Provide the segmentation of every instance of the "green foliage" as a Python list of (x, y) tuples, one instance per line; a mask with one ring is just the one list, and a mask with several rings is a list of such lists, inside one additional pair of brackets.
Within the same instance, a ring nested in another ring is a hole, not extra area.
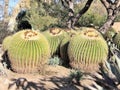
[[(86, 13), (82, 15), (83, 16), (79, 19), (78, 24), (78, 25), (82, 26), (86, 26), (84, 27), (89, 26), (96, 26), (100, 27), (102, 24), (103, 26), (103, 24), (107, 18), (107, 15), (106, 10), (102, 4), (101, 4), (100, 0), (95, 0), (95, 2), (94, 0), (92, 4)], [(85, 5), (87, 1), (86, 0), (81, 3), (77, 5), (75, 5), (75, 11), (76, 15), (81, 9), (82, 11), (82, 9)]]
[(54, 66), (58, 65), (62, 65), (62, 61), (58, 56), (54, 56), (54, 57), (49, 59), (48, 64)]
[(70, 74), (71, 82), (74, 78), (76, 82), (79, 83), (79, 82), (82, 78), (83, 74), (81, 71), (77, 70), (71, 70)]
[(50, 50), (48, 42), (46, 38), (40, 33), (36, 31), (28, 30), (24, 30), (20, 31), (16, 33), (12, 36), (12, 40), (8, 50), (8, 54), (11, 64), (12, 69), (15, 71), (19, 73), (30, 73), (39, 71), (46, 64), (48, 59), (50, 55)]
[(117, 33), (113, 39), (113, 41), (117, 46), (118, 49), (120, 49), (120, 33)]
[(68, 54), (70, 61), (70, 65), (74, 68), (84, 70), (86, 72), (93, 72), (97, 70), (98, 70), (99, 66), (100, 63), (104, 63), (105, 60), (107, 60), (108, 52), (108, 47), (106, 42), (100, 33), (94, 29), (90, 28), (86, 28), (86, 29), (81, 31), (80, 33), (76, 35), (72, 38), (71, 38), (68, 48)]
[(116, 32), (112, 27), (108, 30), (107, 31), (104, 35), (105, 39), (113, 40), (112, 39)]
[(83, 15), (79, 20), (79, 22), (78, 22), (80, 26), (96, 26), (101, 27), (99, 26), (103, 25), (104, 21), (105, 23), (106, 17), (107, 16), (102, 16), (98, 14), (94, 13), (91, 11), (92, 12), (88, 12)]
[(120, 22), (120, 14), (116, 17), (115, 22)]
[[(62, 3), (51, 3), (50, 5), (44, 2), (45, 1), (41, 1), (35, 0), (36, 1), (31, 0), (31, 7), (28, 11), (27, 9), (25, 15), (21, 16), (23, 15), (20, 16), (23, 17), (18, 20), (18, 25), (21, 25), (23, 21), (28, 21), (28, 22), (32, 27), (32, 28), (36, 30), (40, 30), (42, 31), (46, 30), (51, 27), (56, 26), (60, 27), (64, 27), (66, 23), (68, 13), (67, 15), (67, 12), (69, 11), (65, 10), (64, 9), (61, 4)], [(16, 28), (19, 28), (15, 30), (17, 30), (20, 28), (18, 27)], [(24, 25), (26, 24), (22, 25), (25, 27)], [(27, 24), (26, 27), (27, 29)]]

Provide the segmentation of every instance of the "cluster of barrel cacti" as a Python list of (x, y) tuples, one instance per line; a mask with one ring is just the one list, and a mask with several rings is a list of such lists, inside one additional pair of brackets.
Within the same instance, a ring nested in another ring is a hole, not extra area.
[[(97, 30), (89, 28), (87, 28), (78, 32), (76, 31), (68, 31), (70, 30), (65, 31), (64, 29), (58, 28), (52, 28), (48, 30), (41, 33), (36, 31), (30, 30), (23, 30), (18, 32), (11, 36), (7, 37), (4, 39), (3, 44), (3, 48), (4, 50), (8, 50), (8, 54), (13, 70), (19, 73), (29, 73), (38, 71), (42, 66), (46, 64), (49, 58), (57, 55), (61, 57), (63, 61), (63, 65), (69, 65), (73, 68), (83, 70), (87, 72), (91, 71), (96, 71), (96, 69), (98, 69), (99, 64), (105, 62), (103, 61), (107, 60), (108, 52), (108, 47), (106, 42), (102, 36)], [(9, 48), (8, 46), (9, 43)]]

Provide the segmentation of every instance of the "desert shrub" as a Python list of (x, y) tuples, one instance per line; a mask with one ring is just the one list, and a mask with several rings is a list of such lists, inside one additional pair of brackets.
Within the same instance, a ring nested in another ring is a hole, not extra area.
[[(101, 26), (104, 22), (106, 20), (106, 16), (107, 16), (106, 10), (102, 4), (101, 4), (100, 0), (97, 0), (93, 1), (93, 2), (89, 9), (79, 20), (78, 25), (83, 26), (91, 26), (89, 25), (97, 26)], [(77, 5), (75, 5), (75, 13), (77, 14), (79, 11), (80, 10), (85, 6), (86, 2), (86, 0), (84, 0), (84, 1), (80, 3)]]
[(102, 16), (98, 14), (92, 12), (88, 12), (82, 16), (79, 20), (79, 22), (78, 22), (80, 26), (96, 26), (100, 27), (105, 21), (106, 20), (106, 16)]
[(116, 22), (120, 22), (120, 13), (116, 18), (115, 20)]
[(62, 60), (57, 56), (53, 56), (55, 57), (50, 58), (48, 62), (48, 64), (53, 66), (58, 65), (62, 65)]

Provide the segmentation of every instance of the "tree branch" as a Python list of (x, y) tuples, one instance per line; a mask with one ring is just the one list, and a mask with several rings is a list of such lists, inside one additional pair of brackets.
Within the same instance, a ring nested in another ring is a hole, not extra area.
[(72, 26), (73, 28), (75, 24), (83, 14), (87, 12), (87, 11), (91, 5), (93, 1), (94, 0), (88, 0), (82, 10), (80, 10), (78, 14), (73, 18), (73, 22)]
[(109, 4), (110, 3), (106, 2), (106, 0), (100, 0), (101, 2), (105, 7), (105, 8), (109, 8)]
[(64, 0), (61, 0), (61, 2), (64, 8), (68, 8), (65, 4)]

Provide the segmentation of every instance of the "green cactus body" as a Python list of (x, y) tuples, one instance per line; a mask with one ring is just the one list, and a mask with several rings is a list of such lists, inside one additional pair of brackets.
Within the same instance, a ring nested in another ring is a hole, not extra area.
[(19, 73), (31, 73), (36, 72), (41, 69), (42, 66), (46, 64), (48, 59), (50, 55), (50, 51), (49, 44), (47, 40), (43, 35), (36, 31), (28, 30), (24, 30), (20, 31), (13, 35), (12, 39), (11, 44), (8, 50), (8, 54), (13, 70)]
[(13, 36), (8, 36), (3, 40), (2, 45), (2, 47), (3, 51), (9, 50), (7, 49), (9, 48), (12, 37)]
[(44, 32), (43, 31), (43, 35), (45, 35), (48, 40), (48, 41), (50, 45), (51, 52), (51, 56), (58, 55), (60, 54), (60, 44), (64, 37), (67, 35), (65, 31), (59, 28), (51, 28), (51, 29)]
[(115, 37), (113, 38), (113, 42), (116, 44), (118, 49), (120, 49), (120, 33), (117, 33)]
[(107, 59), (108, 53), (108, 47), (106, 42), (103, 38), (101, 34), (95, 30), (91, 28), (86, 28), (88, 29), (83, 30), (77, 35), (76, 35), (72, 38), (71, 38), (68, 48), (68, 53), (70, 61), (70, 65), (74, 68), (83, 70), (84, 71), (89, 72), (98, 70), (98, 64), (102, 63), (103, 62)]

